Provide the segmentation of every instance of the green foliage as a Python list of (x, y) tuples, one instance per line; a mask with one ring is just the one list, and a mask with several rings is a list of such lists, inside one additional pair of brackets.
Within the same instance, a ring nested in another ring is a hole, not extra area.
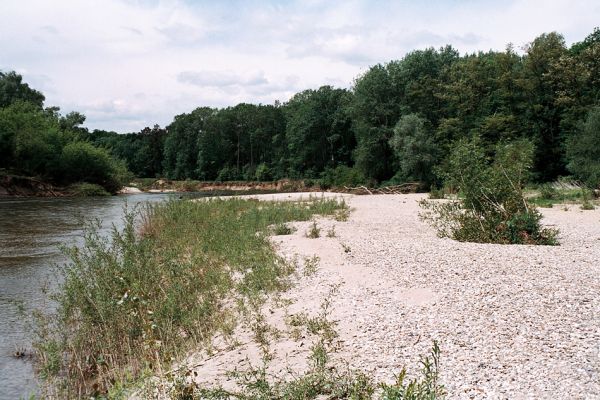
[[(0, 168), (9, 168), (59, 181), (61, 148), (70, 141), (85, 141), (108, 150), (113, 157), (124, 160), (127, 168), (139, 177), (228, 181), (239, 180), (320, 179), (324, 188), (360, 183), (372, 186), (418, 180), (426, 188), (435, 183), (433, 171), (444, 166), (456, 141), (478, 135), (486, 156), (492, 156), (498, 144), (527, 138), (533, 144), (532, 177), (538, 183), (551, 181), (570, 172), (593, 188), (600, 184), (594, 111), (600, 97), (600, 36), (598, 28), (582, 41), (567, 47), (563, 36), (555, 32), (545, 33), (533, 39), (521, 56), (510, 45), (503, 51), (478, 52), (462, 56), (450, 46), (411, 51), (401, 59), (374, 65), (356, 79), (350, 90), (326, 86), (302, 91), (283, 104), (264, 105), (242, 104), (221, 109), (202, 107), (176, 116), (165, 130), (155, 126), (136, 133), (123, 134), (101, 131), (90, 132), (81, 126), (86, 117), (76, 111), (60, 117), (57, 108), (43, 108), (43, 95), (27, 86), (16, 73), (0, 74), (0, 110), (9, 109), (12, 116), (0, 115)], [(19, 103), (27, 103), (31, 109), (17, 111)]]
[(344, 89), (335, 89), (329, 86), (324, 86), (316, 90), (307, 90), (293, 96), (285, 107), (286, 123), (286, 139), (288, 144), (291, 173), (315, 179), (326, 167), (332, 168), (339, 164), (349, 164), (351, 160), (351, 153), (354, 146), (354, 137), (350, 129), (351, 121), (345, 107), (350, 98), (350, 93)]
[(425, 200), (420, 205), (427, 211), (420, 215), (438, 229), (439, 235), (453, 238), (460, 241), (509, 244), (543, 244), (552, 245), (556, 244), (557, 231), (541, 227), (541, 214), (525, 200), (523, 190), (531, 165), (533, 146), (525, 140), (499, 146), (493, 162), (489, 163), (478, 140), (474, 139), (470, 141), (463, 141), (457, 144), (449, 160), (449, 168), (446, 174), (446, 184), (459, 190), (462, 197), (457, 201), (439, 203)]
[(85, 181), (103, 186), (108, 192), (117, 192), (129, 175), (123, 163), (115, 159), (105, 150), (84, 141), (87, 130), (80, 127), (86, 118), (81, 114), (74, 111), (62, 117), (58, 112), (58, 108), (42, 108), (44, 97), (38, 92), (21, 83), (21, 77), (14, 73), (4, 74), (0, 73), (0, 166), (17, 172), (24, 175), (35, 175), (59, 184), (66, 184)]
[(444, 388), (439, 382), (439, 370), (440, 350), (437, 342), (434, 342), (430, 357), (426, 357), (421, 359), (422, 369), (421, 373), (422, 379), (414, 379), (405, 384), (407, 370), (403, 368), (396, 378), (396, 382), (392, 385), (382, 384), (381, 387), (382, 391), (381, 398), (383, 400), (439, 400), (444, 398), (446, 394)]
[[(315, 199), (298, 203), (277, 203), (233, 199), (229, 200), (174, 201), (148, 207), (141, 215), (142, 225), (136, 230), (136, 213), (126, 213), (124, 230), (114, 229), (110, 238), (102, 237), (94, 226), (86, 231), (84, 247), (65, 250), (71, 261), (60, 269), (61, 286), (55, 296), (58, 303), (58, 314), (48, 316), (37, 347), (41, 360), (47, 360), (43, 367), (66, 387), (63, 397), (81, 393), (97, 396), (107, 392), (116, 381), (138, 377), (147, 369), (155, 370), (181, 356), (190, 348), (207, 343), (216, 331), (230, 332), (234, 323), (236, 298), (244, 303), (259, 303), (264, 294), (287, 287), (292, 268), (275, 253), (267, 238), (268, 227), (294, 220), (309, 220), (314, 214), (331, 215), (341, 206), (334, 200)], [(66, 355), (57, 359), (56, 354)]]
[(268, 181), (272, 179), (272, 175), (271, 170), (266, 163), (261, 163), (256, 168), (254, 176), (257, 181)]
[(567, 140), (567, 156), (568, 162), (567, 167), (574, 176), (592, 188), (596, 188), (600, 187), (600, 107), (596, 107), (589, 112), (584, 122), (579, 127), (578, 131)]
[(95, 147), (91, 144), (86, 142), (72, 142), (63, 147), (61, 158), (61, 168), (62, 172), (61, 177), (65, 182), (82, 181), (99, 184), (108, 191), (113, 193), (119, 190), (126, 182), (128, 176), (126, 168), (123, 163), (112, 158), (108, 152), (101, 148)]
[[(439, 382), (439, 363), (440, 351), (438, 345), (434, 342), (431, 358), (427, 356), (421, 360), (422, 365), (421, 376), (406, 383), (406, 368), (399, 374), (394, 385), (380, 384), (381, 391), (377, 391), (372, 379), (363, 372), (338, 367), (332, 363), (330, 353), (334, 350), (327, 339), (321, 337), (310, 349), (308, 370), (287, 380), (268, 374), (268, 360), (264, 365), (231, 374), (238, 386), (238, 390), (228, 390), (222, 387), (210, 388), (188, 382), (183, 378), (176, 379), (175, 384), (171, 390), (170, 398), (180, 400), (211, 399), (215, 400), (236, 399), (242, 400), (249, 399), (281, 400), (336, 399), (370, 400), (374, 398), (385, 400), (441, 400), (445, 398), (445, 389)], [(302, 325), (308, 320), (297, 322)]]
[(349, 167), (344, 165), (340, 165), (335, 168), (327, 168), (321, 173), (321, 177), (319, 181), (321, 187), (326, 189), (331, 188), (338, 188), (346, 186), (353, 187), (363, 184), (368, 180), (366, 178), (361, 171), (356, 168)]
[(40, 109), (42, 108), (45, 98), (42, 93), (29, 87), (28, 84), (22, 82), (22, 76), (12, 71), (13, 72), (4, 73), (0, 71), (0, 108), (5, 108), (16, 102), (26, 102), (31, 104)]
[(417, 181), (422, 183), (426, 187), (430, 186), (434, 179), (433, 168), (437, 163), (438, 149), (433, 136), (426, 127), (427, 121), (416, 114), (409, 114), (401, 117), (394, 129), (394, 135), (390, 140), (390, 145), (393, 149), (399, 161), (400, 168), (399, 172), (402, 177), (401, 181)]

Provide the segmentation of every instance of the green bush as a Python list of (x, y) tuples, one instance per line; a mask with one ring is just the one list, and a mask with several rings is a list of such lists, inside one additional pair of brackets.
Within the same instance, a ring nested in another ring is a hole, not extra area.
[(127, 170), (124, 162), (112, 158), (108, 152), (104, 149), (96, 147), (89, 143), (85, 142), (76, 141), (67, 144), (62, 151), (61, 159), (62, 179), (66, 182), (87, 182), (100, 185), (106, 190), (112, 193), (117, 192), (131, 177)]
[(560, 197), (560, 193), (552, 184), (546, 183), (541, 185), (540, 185), (539, 189), (541, 198), (547, 200), (554, 200), (559, 198)]
[(533, 153), (533, 147), (528, 141), (519, 141), (498, 146), (495, 157), (491, 163), (486, 158), (477, 138), (470, 141), (459, 141), (449, 159), (449, 168), (445, 175), (446, 184), (459, 190), (460, 194), (458, 201), (446, 202), (421, 201), (421, 205), (425, 211), (420, 215), (424, 220), (428, 221), (437, 229), (440, 236), (450, 237), (460, 241), (487, 243), (518, 244), (540, 244), (553, 245), (557, 244), (556, 236), (558, 231), (541, 227), (542, 215), (532, 206), (528, 204), (523, 194), (523, 187), (527, 180)]
[(321, 187), (326, 189), (334, 187), (340, 187), (347, 186), (354, 187), (365, 183), (367, 179), (365, 177), (358, 169), (349, 167), (344, 165), (340, 165), (335, 168), (327, 168), (321, 173), (320, 184)]
[(272, 178), (272, 174), (271, 170), (266, 163), (262, 163), (257, 166), (257, 167), (255, 171), (255, 179), (258, 181), (270, 181)]
[(581, 123), (576, 133), (568, 138), (566, 147), (567, 169), (577, 178), (588, 185), (591, 189), (600, 187), (600, 107), (596, 107), (589, 112), (585, 121)]

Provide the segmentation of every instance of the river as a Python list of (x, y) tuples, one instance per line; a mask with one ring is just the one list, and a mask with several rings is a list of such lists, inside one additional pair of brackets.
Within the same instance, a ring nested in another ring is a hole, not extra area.
[[(139, 203), (163, 201), (171, 197), (179, 198), (179, 195), (167, 194), (137, 194), (135, 195), (92, 198), (0, 198), (0, 400), (26, 398), (35, 393), (37, 386), (32, 363), (28, 357), (16, 358), (12, 356), (17, 349), (31, 350), (32, 325), (28, 316), (33, 309), (48, 309), (52, 306), (43, 287), (53, 286), (53, 265), (64, 263), (65, 259), (59, 249), (61, 245), (81, 245), (83, 223), (85, 219), (95, 218), (101, 220), (104, 233), (108, 231), (112, 225), (122, 226), (121, 220), (124, 206), (132, 207)], [(190, 196), (198, 197), (210, 195), (207, 193), (197, 193)]]

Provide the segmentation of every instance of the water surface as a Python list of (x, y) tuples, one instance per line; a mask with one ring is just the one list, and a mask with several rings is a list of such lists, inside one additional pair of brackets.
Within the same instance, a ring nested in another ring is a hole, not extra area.
[[(26, 398), (31, 394), (36, 393), (36, 383), (31, 362), (26, 358), (17, 359), (12, 356), (16, 349), (31, 349), (31, 324), (27, 316), (34, 309), (51, 309), (52, 305), (48, 300), (44, 287), (57, 285), (53, 270), (53, 265), (64, 263), (65, 259), (59, 249), (60, 245), (81, 245), (83, 221), (92, 218), (98, 218), (102, 223), (104, 233), (108, 231), (112, 225), (122, 226), (123, 208), (127, 202), (128, 207), (133, 207), (139, 203), (163, 201), (170, 198), (178, 199), (180, 194), (139, 194), (135, 195), (95, 198), (0, 198), (0, 400)], [(206, 192), (185, 196), (207, 196)]]

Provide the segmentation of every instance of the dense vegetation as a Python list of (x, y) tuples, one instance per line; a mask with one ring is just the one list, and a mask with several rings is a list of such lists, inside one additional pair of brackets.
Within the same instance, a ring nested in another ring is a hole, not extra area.
[(53, 107), (43, 108), (44, 95), (22, 82), (21, 76), (13, 72), (7, 73), (0, 72), (0, 168), (12, 173), (35, 176), (62, 185), (83, 182), (99, 185), (109, 192), (117, 191), (129, 175), (124, 162), (113, 157), (107, 149), (92, 145), (87, 138), (87, 130), (81, 127), (86, 118), (75, 111), (64, 116), (59, 114), (58, 108)]
[(536, 38), (519, 54), (509, 45), (504, 52), (491, 51), (461, 56), (453, 47), (412, 51), (401, 59), (374, 66), (357, 78), (351, 91), (327, 86), (295, 94), (286, 104), (262, 105), (242, 104), (222, 109), (202, 107), (176, 117), (166, 129), (148, 128), (137, 134), (122, 135), (99, 131), (89, 132), (90, 141), (108, 147), (118, 157), (126, 160), (129, 168), (138, 176), (165, 176), (172, 179), (229, 180), (264, 180), (286, 178), (323, 179), (324, 186), (347, 183), (376, 183), (418, 180), (428, 186), (435, 182), (434, 167), (444, 166), (456, 142), (478, 136), (487, 156), (492, 156), (498, 143), (526, 139), (533, 143), (533, 179), (544, 182), (569, 174), (591, 185), (598, 185), (599, 157), (595, 149), (599, 148), (598, 122), (600, 99), (600, 29), (596, 30), (584, 40), (567, 48), (563, 37), (557, 33), (544, 34)]
[[(555, 32), (539, 35), (518, 54), (509, 44), (505, 51), (492, 51), (461, 55), (450, 46), (412, 51), (399, 60), (376, 65), (358, 77), (350, 90), (327, 86), (300, 92), (283, 104), (264, 105), (242, 104), (221, 109), (204, 107), (179, 115), (164, 129), (158, 126), (127, 134), (81, 128), (84, 116), (75, 112), (61, 117), (55, 108), (42, 108), (44, 96), (21, 82), (18, 75), (10, 73), (0, 75), (0, 168), (9, 168), (46, 176), (57, 181), (87, 181), (100, 183), (110, 189), (123, 171), (124, 166), (107, 155), (124, 161), (128, 169), (139, 177), (205, 180), (274, 180), (283, 178), (316, 179), (324, 186), (362, 183), (377, 184), (419, 180), (425, 187), (440, 183), (436, 169), (443, 169), (453, 148), (460, 140), (478, 137), (487, 157), (492, 157), (498, 144), (523, 139), (533, 144), (533, 179), (540, 182), (552, 181), (560, 176), (571, 175), (591, 186), (598, 186), (600, 165), (598, 154), (600, 107), (600, 32), (598, 28), (582, 41), (567, 47), (562, 36)], [(84, 174), (79, 167), (84, 161), (95, 168)]]
[(86, 232), (84, 247), (67, 249), (71, 262), (59, 270), (61, 286), (55, 297), (59, 306), (56, 315), (46, 316), (40, 325), (40, 341), (37, 346), (42, 376), (56, 383), (52, 388), (63, 391), (56, 398), (96, 396), (115, 390), (115, 383), (136, 379), (148, 372), (160, 372), (161, 365), (167, 366), (193, 348), (208, 344), (216, 332), (231, 333), (239, 318), (239, 313), (261, 306), (265, 294), (287, 288), (289, 275), (295, 271), (294, 266), (277, 255), (267, 238), (273, 227), (294, 220), (309, 220), (314, 214), (343, 216), (348, 210), (344, 202), (315, 198), (302, 202), (259, 202), (251, 200), (172, 201), (149, 207), (141, 213), (143, 223), (140, 232), (136, 230), (135, 213), (127, 214), (123, 231), (114, 230), (110, 239), (101, 236), (93, 226)]

